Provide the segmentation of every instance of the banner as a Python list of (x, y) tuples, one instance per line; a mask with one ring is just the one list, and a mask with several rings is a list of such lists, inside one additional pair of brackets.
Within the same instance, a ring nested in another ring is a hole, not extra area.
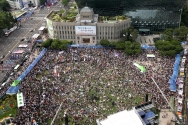
[(10, 86), (17, 86), (20, 81), (21, 80), (14, 80), (13, 84)]
[(47, 26), (50, 37), (50, 38), (54, 38), (54, 32), (52, 23), (54, 23), (50, 20), (49, 19), (45, 20), (47, 21)]
[(153, 54), (147, 54), (147, 57), (155, 57), (155, 55)]
[(146, 68), (145, 67), (140, 65), (136, 63), (132, 64), (134, 65), (141, 70), (142, 73), (145, 73), (146, 72)]
[(24, 106), (23, 95), (23, 93), (22, 92), (18, 92), (17, 95), (17, 104), (18, 108), (22, 106)]

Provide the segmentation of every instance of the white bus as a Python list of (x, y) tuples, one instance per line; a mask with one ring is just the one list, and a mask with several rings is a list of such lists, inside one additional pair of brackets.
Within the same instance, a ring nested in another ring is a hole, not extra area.
[(19, 64), (15, 66), (14, 71), (17, 72), (19, 70), (20, 66), (20, 64)]

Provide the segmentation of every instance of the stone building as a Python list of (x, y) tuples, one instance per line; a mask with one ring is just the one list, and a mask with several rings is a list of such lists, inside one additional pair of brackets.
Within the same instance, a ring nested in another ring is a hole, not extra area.
[[(87, 7), (82, 8), (76, 15), (74, 19), (68, 20), (57, 19), (59, 15), (56, 17), (56, 21), (51, 15), (54, 15), (59, 13), (56, 11), (52, 11), (47, 17), (47, 26), (49, 33), (49, 37), (53, 38), (64, 39), (73, 41), (74, 44), (79, 44), (94, 45), (100, 42), (100, 40), (104, 39), (108, 39), (110, 41), (118, 41), (122, 36), (122, 31), (130, 27), (131, 23), (131, 19), (129, 18), (119, 16), (113, 17), (109, 17), (99, 16), (98, 14), (94, 14), (93, 9), (86, 6)], [(65, 11), (62, 15), (64, 16), (65, 18), (68, 12)]]

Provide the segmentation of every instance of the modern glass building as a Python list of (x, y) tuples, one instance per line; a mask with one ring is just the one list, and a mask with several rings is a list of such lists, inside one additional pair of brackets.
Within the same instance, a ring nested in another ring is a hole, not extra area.
[(104, 16), (113, 15), (113, 16), (118, 15), (122, 15), (124, 14), (132, 19), (132, 25), (136, 28), (140, 30), (141, 32), (148, 31), (155, 32), (162, 31), (167, 28), (175, 28), (179, 27), (181, 20), (181, 16), (183, 5), (184, 5), (186, 0), (75, 0), (77, 3), (79, 8), (81, 8), (85, 6), (86, 5), (94, 9), (94, 12)]

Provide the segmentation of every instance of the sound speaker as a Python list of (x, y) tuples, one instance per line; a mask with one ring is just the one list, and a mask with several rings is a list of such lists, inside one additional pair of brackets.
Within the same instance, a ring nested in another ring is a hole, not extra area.
[(146, 94), (145, 101), (146, 102), (148, 102), (148, 94)]

